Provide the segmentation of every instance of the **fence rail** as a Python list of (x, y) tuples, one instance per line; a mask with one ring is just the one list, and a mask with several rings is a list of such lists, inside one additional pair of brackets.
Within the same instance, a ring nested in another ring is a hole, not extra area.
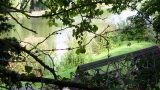
[(109, 64), (113, 64), (111, 63), (122, 61), (126, 56), (129, 57), (130, 57), (134, 60), (135, 60), (147, 57), (149, 54), (152, 54), (153, 59), (158, 58), (156, 57), (160, 57), (160, 48), (157, 46), (153, 46), (140, 50), (125, 54), (109, 58), (105, 58), (105, 59), (89, 63), (81, 65), (78, 66), (76, 72), (82, 71), (86, 71), (92, 69), (104, 66)]

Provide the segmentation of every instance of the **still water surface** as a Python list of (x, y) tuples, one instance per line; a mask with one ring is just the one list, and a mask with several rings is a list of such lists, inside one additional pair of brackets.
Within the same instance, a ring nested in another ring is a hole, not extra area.
[[(21, 18), (19, 19), (18, 19), (24, 26), (36, 31), (39, 34), (35, 34), (23, 28), (14, 21), (12, 20), (10, 20), (11, 23), (15, 25), (15, 30), (13, 30), (8, 34), (12, 37), (16, 37), (18, 40), (28, 42), (34, 44), (35, 44), (44, 40), (45, 38), (46, 37), (53, 32), (57, 30), (59, 30), (64, 27), (58, 27), (52, 26), (50, 27), (47, 22), (49, 21), (47, 19), (39, 18), (31, 18), (29, 19), (25, 18)], [(63, 49), (68, 48), (67, 42), (69, 37), (70, 39), (71, 37), (70, 31), (72, 30), (67, 29), (69, 30), (65, 30), (58, 33), (60, 34), (56, 34), (52, 36), (43, 43), (42, 46), (39, 47), (42, 49)], [(65, 50), (61, 51), (63, 50), (58, 50), (57, 52), (56, 50), (52, 56), (54, 56), (55, 59), (56, 57), (59, 61), (55, 60), (57, 61), (54, 63), (59, 63), (61, 59), (59, 58), (62, 56), (67, 52)], [(22, 43), (22, 44), (26, 45), (23, 43)]]
[[(20, 23), (26, 27), (27, 27), (36, 31), (39, 34), (35, 34), (26, 30), (16, 23), (15, 21), (11, 20), (9, 21), (16, 26), (14, 32), (12, 29), (11, 33), (9, 33), (11, 37), (16, 37), (18, 40), (28, 42), (33, 43), (35, 44), (44, 40), (48, 35), (57, 30), (59, 30), (65, 27), (61, 27), (61, 23), (59, 23), (59, 27), (55, 27), (55, 26), (50, 27), (48, 24), (48, 20), (43, 18), (32, 18), (28, 19), (23, 17), (19, 18), (17, 18)], [(72, 40), (70, 39), (73, 38), (71, 33), (72, 29), (69, 29), (62, 31), (57, 34), (52, 36), (44, 42), (42, 46), (39, 48), (44, 49), (64, 49), (69, 47), (68, 43)], [(108, 23), (112, 23), (114, 25), (118, 28), (118, 24), (125, 21), (126, 23), (127, 17), (128, 17), (136, 14), (137, 12), (129, 10), (124, 10), (120, 15), (114, 14), (110, 14), (108, 17), (106, 14), (107, 19), (106, 17), (105, 22), (98, 20), (92, 21), (96, 24), (103, 30)], [(58, 59), (54, 61), (56, 62), (54, 63), (58, 63), (57, 64), (61, 62), (61, 57), (68, 51), (62, 50), (57, 50), (59, 51), (55, 51), (53, 55), (54, 59)], [(79, 19), (80, 18), (76, 17), (76, 21), (79, 21)]]

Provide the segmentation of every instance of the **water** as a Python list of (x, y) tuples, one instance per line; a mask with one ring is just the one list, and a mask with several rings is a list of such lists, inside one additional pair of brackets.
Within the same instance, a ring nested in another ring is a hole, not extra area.
[[(69, 48), (68, 44), (69, 40), (69, 38), (72, 38), (71, 33), (71, 29), (67, 29), (64, 31), (60, 32), (60, 34), (56, 35), (55, 38), (55, 43), (54, 41), (55, 45), (55, 49), (64, 49)], [(62, 60), (62, 58), (60, 58), (64, 56), (63, 55), (68, 51), (66, 50), (57, 50), (56, 52), (56, 56), (58, 60)]]
[[(16, 37), (18, 40), (28, 42), (33, 44), (37, 44), (39, 42), (43, 41), (45, 38), (46, 37), (53, 32), (62, 28), (64, 27), (54, 27), (56, 26), (49, 27), (48, 22), (47, 24), (48, 20), (47, 19), (37, 18), (33, 18), (29, 19), (25, 18), (22, 18), (18, 19), (24, 26), (34, 30), (39, 34), (35, 34), (31, 32), (30, 32), (23, 28), (14, 21), (12, 20), (10, 20), (11, 23), (15, 25), (15, 29), (14, 31), (12, 30), (10, 34), (9, 32), (9, 36), (14, 37)], [(68, 30), (63, 30), (65, 31), (58, 32), (61, 34), (56, 34), (52, 36), (43, 43), (42, 44), (39, 48), (42, 49), (63, 49), (68, 48), (67, 42), (68, 38), (72, 35), (70, 35)], [(50, 55), (55, 59), (59, 59), (54, 62), (58, 64), (61, 60), (60, 56), (61, 57), (67, 52), (64, 50), (57, 50), (59, 51), (55, 51)], [(21, 45), (23, 46), (27, 45), (27, 44), (22, 42)]]
[[(46, 22), (48, 21), (47, 19), (39, 18), (33, 18), (29, 19), (22, 17), (21, 18), (17, 18), (21, 24), (22, 23), (25, 27), (27, 27), (36, 31), (39, 34), (35, 34), (26, 30), (16, 23), (15, 21), (11, 20), (9, 21), (15, 25), (15, 31), (12, 30), (12, 31), (9, 36), (14, 37), (16, 37), (18, 40), (32, 43), (33, 44), (37, 44), (39, 42), (44, 40), (45, 38), (46, 37), (53, 32), (62, 28), (64, 27), (54, 27), (56, 26), (49, 27), (48, 23)], [(69, 29), (59, 32), (61, 34), (57, 34), (52, 36), (43, 43), (42, 44), (40, 47), (42, 49), (64, 49), (69, 47), (68, 44), (71, 40), (69, 39), (72, 38), (72, 29)], [(122, 23), (120, 22), (125, 22), (126, 24), (127, 17), (131, 16), (136, 14), (137, 12), (129, 10), (124, 10), (120, 15), (116, 14), (112, 14), (108, 16), (108, 18), (104, 21), (109, 22), (113, 23), (118, 29), (118, 24)], [(55, 59), (55, 63), (58, 63), (57, 64), (61, 62), (63, 55), (68, 51), (64, 50), (57, 50), (59, 51), (52, 52), (51, 56)], [(106, 28), (105, 27), (101, 25), (105, 23), (102, 22), (95, 22), (95, 23), (100, 25), (101, 29), (104, 28)], [(78, 21), (79, 17), (75, 17), (76, 21)], [(24, 46), (27, 44), (25, 43), (20, 43)], [(75, 22), (77, 23), (79, 22)]]
[(112, 14), (109, 16), (108, 17), (106, 20), (106, 22), (110, 22), (115, 25), (116, 25), (116, 28), (119, 28), (119, 24), (123, 23), (127, 23), (127, 18), (129, 17), (137, 14), (137, 11), (132, 11), (129, 9), (122, 11), (119, 15), (117, 14)]

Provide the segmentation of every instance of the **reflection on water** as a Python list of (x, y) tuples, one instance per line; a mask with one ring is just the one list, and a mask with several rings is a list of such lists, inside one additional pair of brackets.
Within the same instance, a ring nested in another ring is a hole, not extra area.
[[(53, 27), (55, 26), (49, 27), (49, 25), (47, 23), (47, 19), (37, 18), (39, 19), (35, 18), (28, 19), (26, 18), (20, 18), (22, 19), (18, 19), (19, 21), (20, 22), (25, 26), (36, 31), (39, 34), (35, 34), (26, 30), (19, 25), (15, 22), (11, 20), (10, 22), (14, 24), (16, 30), (11, 32), (10, 35), (11, 37), (15, 37), (20, 40), (34, 44), (35, 44), (44, 40), (45, 38), (46, 37), (51, 33), (61, 28), (57, 27)], [(41, 49), (61, 49), (68, 48), (68, 47), (67, 43), (66, 43), (68, 39), (67, 39), (69, 35), (68, 32), (69, 34), (68, 30), (64, 31), (59, 32), (62, 34), (57, 34), (52, 36), (47, 40), (44, 42)], [(66, 54), (66, 51), (65, 50), (62, 50), (58, 51), (54, 51), (55, 55), (53, 55), (54, 59), (56, 54), (56, 58), (59, 59), (59, 62), (58, 60), (54, 60), (57, 61), (54, 63), (58, 63), (60, 62), (60, 57), (64, 55), (65, 52)], [(21, 43), (24, 45), (26, 45), (26, 43)]]
[[(30, 44), (35, 45), (39, 43), (39, 42), (44, 40), (46, 38), (44, 37), (38, 37), (34, 36), (31, 36), (24, 38), (23, 42), (19, 43), (21, 44), (21, 46), (28, 48), (32, 47), (31, 46)], [(41, 49), (48, 49), (48, 44), (45, 42), (43, 42), (40, 46)], [(28, 42), (29, 42), (29, 43), (28, 44)]]
[[(47, 23), (48, 20), (47, 19), (37, 18), (33, 18), (29, 19), (25, 18), (18, 18), (19, 22), (21, 22), (24, 26), (34, 30), (39, 34), (35, 34), (26, 30), (19, 25), (15, 22), (13, 20), (9, 21), (14, 24), (16, 30), (11, 32), (10, 35), (10, 36), (18, 38), (19, 40), (26, 41), (32, 43), (37, 43), (43, 40), (47, 36), (51, 33), (62, 28), (58, 27), (53, 27), (55, 26), (49, 27), (49, 25)], [(63, 49), (68, 48), (68, 42), (72, 40), (67, 39), (72, 37), (71, 34), (72, 29), (68, 29), (60, 32), (62, 34), (57, 34), (52, 36), (48, 39), (46, 40), (43, 48), (46, 47), (48, 48), (46, 49)], [(104, 21), (109, 22), (110, 22), (117, 26), (118, 29), (118, 24), (124, 21), (126, 22), (127, 17), (137, 14), (135, 13), (138, 13), (130, 10), (125, 10), (120, 15), (114, 14), (112, 14)], [(55, 63), (59, 63), (61, 59), (61, 58), (66, 52), (66, 50), (62, 50), (58, 51), (55, 51), (53, 57), (56, 56), (56, 60), (57, 59)], [(108, 25), (100, 27), (101, 29), (106, 27)], [(80, 21), (77, 19), (80, 17), (76, 17), (76, 21)], [(97, 24), (98, 22), (96, 21), (95, 23)], [(105, 23), (103, 22), (104, 23), (99, 23), (101, 24)]]
[[(71, 37), (71, 29), (66, 29), (65, 31), (61, 31), (60, 34), (55, 35), (55, 48), (58, 49), (64, 49), (69, 48), (68, 45), (68, 38)], [(57, 52), (56, 50), (56, 55), (59, 61), (60, 59), (61, 61), (61, 57), (68, 51), (66, 50), (58, 50)]]
[(115, 25), (116, 25), (116, 28), (118, 28), (118, 24), (123, 23), (121, 22), (127, 23), (127, 18), (131, 16), (136, 15), (137, 11), (132, 11), (128, 9), (126, 10), (121, 12), (121, 14), (117, 15), (119, 14), (111, 14), (106, 20), (106, 22), (110, 22)]

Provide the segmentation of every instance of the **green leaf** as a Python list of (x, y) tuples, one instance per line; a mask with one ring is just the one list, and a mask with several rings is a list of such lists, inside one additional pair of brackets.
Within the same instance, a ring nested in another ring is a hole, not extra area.
[(85, 53), (86, 51), (85, 47), (83, 46), (80, 47), (80, 48), (76, 50), (76, 54)]
[(32, 71), (32, 67), (31, 66), (27, 66), (26, 64), (25, 69), (25, 70), (28, 74), (29, 73)]
[(131, 46), (131, 42), (129, 42), (128, 41), (127, 46)]
[(49, 27), (53, 26), (53, 25), (57, 27), (58, 27), (58, 25), (55, 20), (56, 19), (50, 19), (48, 22)]
[(93, 27), (92, 31), (95, 32), (99, 29), (98, 28), (96, 25), (93, 25)]
[(76, 54), (80, 54), (80, 49), (77, 49), (76, 52)]

